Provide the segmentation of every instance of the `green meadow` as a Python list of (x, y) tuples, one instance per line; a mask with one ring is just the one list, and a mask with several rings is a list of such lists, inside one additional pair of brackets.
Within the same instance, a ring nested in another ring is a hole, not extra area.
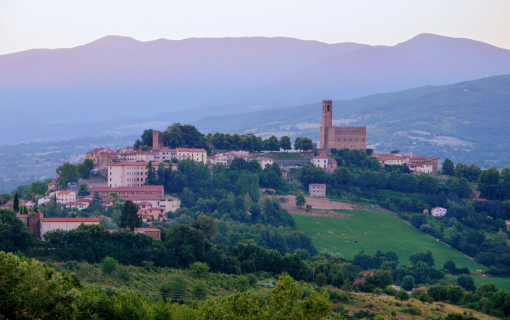
[(362, 251), (373, 255), (378, 250), (384, 251), (393, 250), (398, 254), (400, 265), (408, 264), (408, 259), (411, 254), (431, 250), (434, 255), (436, 267), (441, 268), (448, 259), (452, 260), (460, 267), (468, 267), (470, 271), (475, 272), (480, 269), (485, 271), (486, 268), (478, 264), (464, 255), (441, 242), (437, 241), (412, 227), (388, 212), (376, 212), (357, 210), (334, 210), (343, 214), (349, 214), (349, 217), (330, 217), (299, 215), (293, 215), (296, 222), (296, 228), (303, 231), (312, 238), (313, 244), (320, 250), (326, 250), (332, 253), (338, 253), (351, 260), (355, 254)]

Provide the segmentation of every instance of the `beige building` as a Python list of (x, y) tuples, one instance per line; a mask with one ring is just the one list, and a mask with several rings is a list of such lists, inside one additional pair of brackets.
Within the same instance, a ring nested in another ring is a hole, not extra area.
[(90, 152), (87, 152), (86, 155), (85, 159), (89, 159), (93, 161), (96, 168), (103, 168), (107, 166), (109, 164), (114, 162), (118, 160), (118, 154), (117, 152), (110, 149), (102, 148), (97, 148)]
[(407, 165), (411, 171), (423, 173), (437, 173), (438, 169), (438, 157), (426, 157), (422, 155), (418, 155), (414, 156), (412, 154), (408, 156), (398, 153), (380, 153), (372, 155), (384, 166), (387, 165)]
[(326, 197), (326, 184), (310, 184), (309, 187), (309, 195), (313, 197)]
[(207, 152), (205, 149), (191, 148), (177, 148), (176, 151), (177, 158), (179, 161), (184, 160), (192, 160), (197, 162), (201, 162), (205, 164), (207, 164)]
[(171, 196), (167, 196), (159, 199), (158, 207), (165, 209), (165, 212), (173, 212), (179, 208), (181, 204), (181, 200), (177, 198)]
[(148, 173), (147, 167), (149, 162), (119, 162), (117, 163), (113, 163), (108, 165), (108, 169), (107, 182), (109, 187), (138, 187), (143, 185), (146, 181)]
[(135, 234), (139, 233), (144, 234), (153, 238), (156, 240), (161, 240), (161, 230), (156, 228), (135, 228), (134, 231)]
[(40, 221), (40, 235), (41, 237), (47, 232), (55, 230), (62, 230), (66, 231), (73, 230), (77, 228), (82, 224), (89, 225), (96, 225), (100, 224), (100, 218), (42, 218)]
[(320, 149), (328, 152), (333, 148), (339, 149), (366, 150), (366, 127), (334, 127), (332, 123), (332, 110), (333, 108), (331, 100), (323, 100), (322, 105), (322, 125), (320, 129)]
[(52, 197), (56, 195), (56, 198), (57, 202), (62, 203), (71, 202), (75, 202), (76, 200), (76, 196), (77, 196), (76, 192), (72, 191), (57, 191), (53, 193), (50, 193), (50, 197)]

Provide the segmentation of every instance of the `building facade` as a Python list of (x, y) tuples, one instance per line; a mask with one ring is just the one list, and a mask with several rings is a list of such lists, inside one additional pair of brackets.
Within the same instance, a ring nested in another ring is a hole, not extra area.
[(320, 129), (320, 149), (328, 152), (333, 148), (339, 149), (362, 150), (366, 150), (366, 127), (335, 127), (332, 123), (332, 113), (333, 111), (332, 100), (323, 100), (322, 105), (322, 125)]
[(309, 195), (313, 197), (326, 197), (326, 184), (310, 184), (309, 187)]

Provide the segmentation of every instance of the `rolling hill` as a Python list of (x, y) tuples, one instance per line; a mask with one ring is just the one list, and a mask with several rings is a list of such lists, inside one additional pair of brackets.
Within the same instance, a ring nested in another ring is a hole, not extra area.
[[(373, 95), (351, 100), (333, 100), (333, 117), (335, 125), (346, 125), (367, 126), (367, 143), (378, 151), (387, 151), (397, 148), (403, 151), (447, 157), (455, 161), (474, 163), (484, 167), (495, 165), (501, 167), (510, 165), (507, 151), (510, 145), (506, 137), (510, 136), (510, 127), (507, 122), (510, 117), (510, 75), (505, 75), (442, 86), (429, 86), (391, 93)], [(321, 111), (321, 100), (313, 104), (259, 111), (245, 114), (203, 118), (195, 123), (200, 130), (207, 132), (253, 133), (264, 136), (272, 135), (306, 136), (318, 141)]]

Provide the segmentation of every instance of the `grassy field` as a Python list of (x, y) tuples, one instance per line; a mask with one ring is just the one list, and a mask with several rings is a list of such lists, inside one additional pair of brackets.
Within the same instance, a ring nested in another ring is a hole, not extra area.
[(413, 253), (432, 250), (437, 267), (441, 268), (448, 258), (455, 261), (458, 267), (467, 267), (473, 272), (479, 269), (485, 270), (487, 269), (443, 243), (435, 240), (412, 227), (388, 212), (376, 212), (357, 210), (333, 210), (351, 216), (343, 218), (301, 215), (294, 215), (297, 229), (303, 231), (312, 238), (313, 243), (319, 250), (324, 249), (334, 253), (339, 253), (350, 259), (357, 253), (363, 250), (367, 253), (373, 254), (378, 250), (384, 251), (393, 250), (398, 254), (400, 265), (407, 264), (409, 256)]
[(474, 277), (475, 284), (478, 288), (481, 284), (489, 283), (493, 283), (497, 286), (496, 287), (500, 289), (504, 289), (506, 292), (510, 292), (510, 278), (492, 278)]

